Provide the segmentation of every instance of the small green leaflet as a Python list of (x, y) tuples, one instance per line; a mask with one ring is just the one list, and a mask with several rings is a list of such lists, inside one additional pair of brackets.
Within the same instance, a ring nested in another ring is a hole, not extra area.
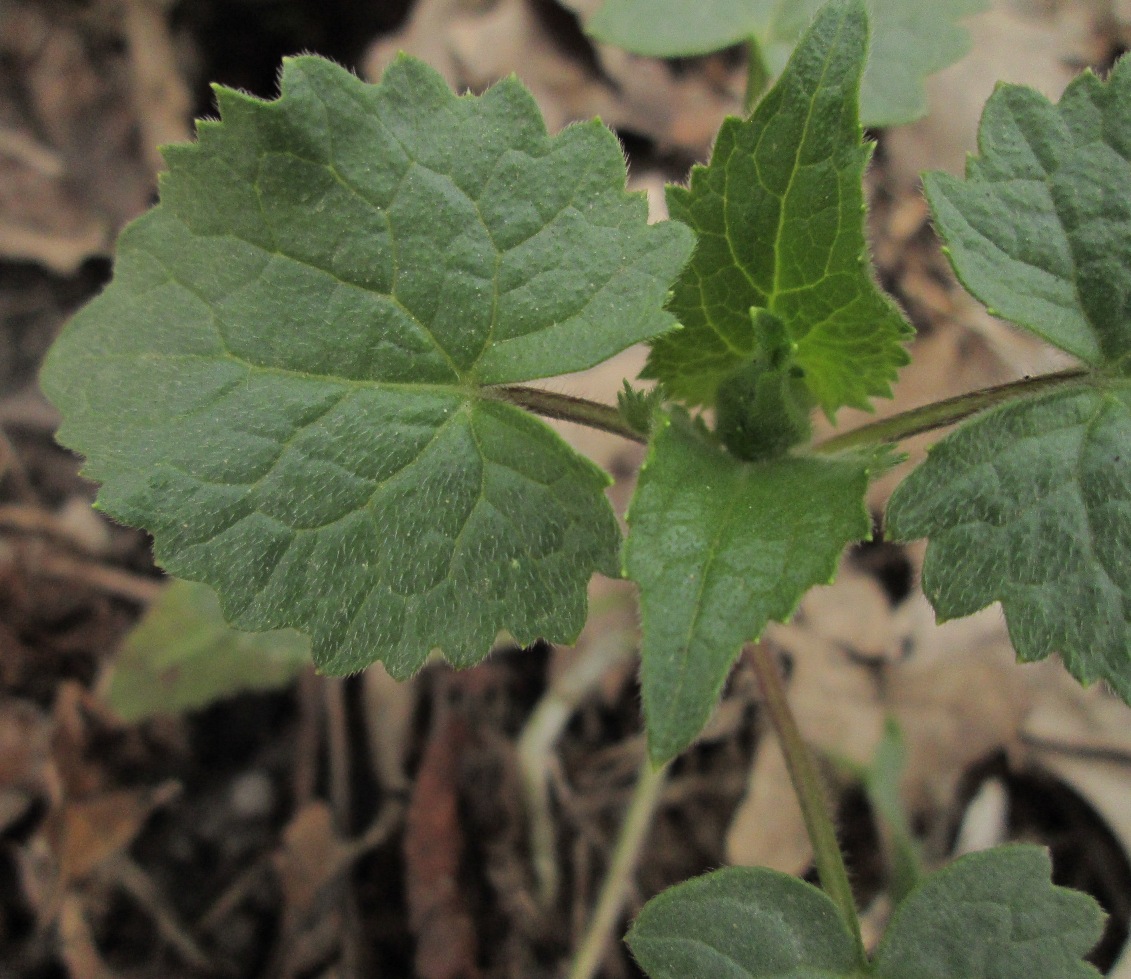
[(781, 455), (794, 446), (809, 442), (812, 435), (811, 415), (814, 404), (812, 395), (805, 382), (803, 370), (793, 361), (793, 345), (785, 334), (784, 326), (771, 314), (763, 310), (754, 322), (761, 335), (760, 349), (754, 356), (721, 382), (716, 394), (716, 431), (724, 445), (736, 456), (749, 461)]
[(1131, 577), (1125, 556), (1131, 543), (1131, 381), (1126, 380), (1131, 344), (1131, 63), (1124, 59), (1106, 84), (1087, 73), (1072, 84), (1057, 107), (1032, 90), (1003, 85), (988, 102), (980, 132), (981, 157), (970, 162), (965, 183), (936, 173), (927, 180), (932, 208), (959, 276), (986, 304), (1096, 368), (1093, 373), (1061, 388), (989, 411), (942, 440), (895, 493), (887, 509), (890, 534), (901, 539), (929, 536), (923, 584), (941, 619), (962, 616), (1000, 600), (1018, 657), (1029, 662), (1058, 651), (1071, 673), (1084, 683), (1104, 678), (1125, 700), (1131, 701)]
[(267, 690), (287, 685), (310, 660), (310, 642), (291, 629), (265, 633), (238, 632), (225, 623), (215, 593), (207, 586), (174, 579), (127, 638), (115, 658), (106, 700), (127, 723), (156, 714), (178, 712), (202, 707), (245, 690)]
[(726, 452), (682, 412), (656, 416), (651, 444), (629, 512), (630, 533), (625, 550), (626, 573), (639, 584), (643, 624), (642, 691), (649, 752), (655, 762), (668, 761), (690, 744), (709, 718), (726, 677), (743, 643), (758, 637), (770, 620), (785, 620), (810, 586), (831, 581), (844, 544), (867, 537), (872, 526), (863, 500), (874, 460), (861, 456), (823, 457), (783, 456), (750, 464)]
[(821, 890), (794, 877), (764, 868), (728, 868), (673, 886), (647, 903), (624, 940), (650, 979), (844, 979), (863, 975), (853, 939), (834, 904)]
[(922, 880), (922, 857), (911, 827), (910, 818), (901, 793), (901, 783), (906, 767), (906, 748), (900, 728), (894, 718), (888, 717), (885, 722), (883, 735), (870, 764), (860, 774), (870, 807), (881, 829), (881, 845), (884, 855), (892, 900), (897, 904)]
[[(779, 74), (802, 33), (824, 0), (703, 0), (692, 5), (685, 0), (607, 0), (586, 26), (590, 33), (600, 40), (639, 54), (661, 57), (689, 56), (713, 51), (753, 38), (772, 77)], [(962, 58), (970, 46), (967, 33), (956, 21), (985, 9), (986, 0), (869, 0), (868, 9), (875, 33), (861, 89), (861, 114), (866, 126), (888, 126), (912, 121), (927, 112), (924, 78)]]
[(904, 979), (1098, 979), (1100, 973), (1081, 959), (1099, 939), (1104, 915), (1090, 896), (1052, 885), (1049, 857), (1043, 849), (1028, 845), (1009, 845), (962, 857), (925, 879), (897, 909), (872, 963), (858, 962), (851, 938), (830, 899), (811, 884), (764, 868), (729, 868), (674, 886), (647, 903), (625, 939), (650, 979)]
[(1008, 845), (964, 856), (928, 877), (899, 905), (875, 955), (871, 974), (878, 979), (1098, 979), (1100, 972), (1082, 960), (1100, 938), (1104, 914), (1090, 895), (1051, 884), (1051, 864), (1046, 850), (1032, 845)]
[(1070, 84), (1058, 105), (1051, 104), (1039, 93), (1023, 86), (1001, 85), (985, 105), (979, 132), (980, 156), (969, 160), (965, 182), (940, 172), (927, 175), (924, 183), (936, 223), (961, 282), (995, 314), (1023, 326), (1092, 366), (1117, 366), (1131, 355), (1131, 58), (1119, 61), (1106, 84), (1087, 71)]
[(175, 575), (215, 586), (229, 620), (250, 631), (292, 626), (312, 635), (314, 659), (327, 672), (345, 673), (381, 658), (396, 677), (408, 676), (436, 647), (461, 666), (482, 659), (502, 629), (520, 641), (573, 639), (585, 620), (586, 585), (594, 569), (616, 574), (620, 534), (604, 493), (608, 475), (576, 454), (543, 423), (501, 400), (493, 386), (574, 371), (672, 327), (663, 301), (691, 246), (691, 233), (675, 223), (648, 227), (644, 196), (626, 194), (624, 158), (616, 138), (598, 123), (577, 124), (550, 138), (530, 94), (512, 78), (477, 96), (455, 97), (432, 69), (409, 57), (396, 60), (380, 85), (368, 85), (324, 59), (303, 57), (285, 61), (279, 100), (269, 103), (218, 87), (222, 122), (201, 122), (196, 145), (168, 147), (161, 203), (122, 234), (116, 277), (106, 292), (77, 316), (49, 356), (42, 382), (65, 419), (59, 438), (87, 457), (87, 474), (102, 483), (99, 505), (116, 518), (152, 531), (158, 560)]
[(843, 405), (866, 407), (871, 396), (890, 396), (890, 383), (908, 358), (903, 346), (911, 329), (873, 280), (864, 234), (862, 176), (871, 150), (863, 142), (855, 107), (867, 43), (867, 19), (862, 0), (834, 0), (822, 9), (780, 78), (748, 120), (728, 119), (721, 128), (709, 166), (693, 168), (690, 188), (669, 187), (668, 200), (671, 216), (696, 230), (698, 241), (692, 260), (678, 280), (669, 307), (684, 327), (657, 340), (643, 375), (660, 380), (671, 395), (693, 404), (712, 404), (719, 384), (766, 345), (759, 323), (779, 320), (794, 347), (793, 356), (817, 402), (830, 415)]
[(973, 419), (933, 448), (928, 457), (899, 487), (888, 505), (888, 536), (902, 540), (930, 537), (923, 570), (923, 587), (941, 620), (964, 616), (999, 600), (1003, 606), (1011, 639), (1021, 661), (1034, 661), (1058, 651), (1071, 673), (1086, 685), (1102, 677), (1126, 700), (1131, 701), (1131, 570), (1126, 558), (1131, 544), (1131, 381), (1079, 386), (1002, 406)]
[(653, 417), (664, 401), (663, 387), (657, 386), (645, 391), (634, 388), (626, 378), (617, 396), (618, 412), (633, 430), (647, 437), (651, 430)]

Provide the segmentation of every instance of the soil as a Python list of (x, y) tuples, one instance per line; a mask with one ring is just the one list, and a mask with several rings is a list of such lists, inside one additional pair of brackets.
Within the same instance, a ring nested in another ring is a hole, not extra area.
[[(633, 657), (619, 657), (577, 706), (548, 762), (558, 885), (549, 902), (540, 895), (522, 796), (519, 738), (538, 703), (576, 654), (546, 646), (496, 651), (482, 666), (459, 674), (438, 663), (395, 692), (371, 675), (338, 681), (306, 674), (284, 690), (233, 697), (198, 711), (126, 725), (99, 695), (120, 643), (164, 585), (145, 533), (106, 522), (89, 508), (96, 489), (79, 475), (80, 461), (53, 443), (56, 415), (36, 386), (37, 367), (67, 318), (109, 280), (116, 232), (154, 200), (156, 167), (148, 136), (188, 138), (188, 117), (212, 114), (210, 80), (272, 98), (281, 56), (312, 50), (362, 71), (382, 40), (396, 39), (417, 8), (414, 0), (358, 4), (340, 0), (0, 0), (0, 978), (388, 977), (534, 979), (561, 975), (593, 907), (642, 754)], [(1093, 961), (1106, 970), (1121, 954), (1131, 913), (1131, 874), (1121, 841), (1087, 799), (1053, 776), (1021, 763), (1003, 746), (965, 765), (941, 804), (912, 812), (930, 857), (942, 859), (959, 834), (971, 802), (991, 782), (1010, 800), (1004, 835), (1051, 846), (1058, 880), (1094, 893), (1112, 916)], [(762, 739), (756, 685), (744, 659), (729, 682), (722, 711), (701, 742), (674, 765), (622, 916), (626, 922), (655, 892), (731, 860), (728, 838)], [(903, 187), (889, 165), (887, 134), (882, 133), (871, 179), (873, 245), (881, 281), (901, 301), (926, 343), (947, 333), (955, 289), (914, 188)], [(862, 907), (882, 910), (884, 872), (878, 833), (863, 793), (841, 780), (840, 822)], [(882, 595), (884, 614), (897, 615), (917, 596), (917, 553), (879, 540), (848, 555), (846, 567)], [(675, 123), (666, 137), (644, 118), (624, 127), (632, 172), (681, 179), (697, 151)], [(569, 9), (539, 0), (528, 11), (581, 76), (599, 76), (600, 66)], [(632, 631), (631, 597), (610, 586), (583, 641)], [(672, 66), (673, 79), (731, 78), (734, 52)], [(957, 332), (951, 346), (962, 364), (990, 362), (986, 337)], [(642, 975), (622, 945), (613, 945), (599, 974), (607, 979)], [(632, 456), (613, 465), (622, 491), (633, 479)]]

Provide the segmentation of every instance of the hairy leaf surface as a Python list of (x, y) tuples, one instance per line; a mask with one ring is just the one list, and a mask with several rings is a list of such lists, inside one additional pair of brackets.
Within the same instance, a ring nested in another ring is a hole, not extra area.
[(1126, 379), (1131, 356), (1131, 60), (1124, 59), (1106, 84), (1088, 73), (1075, 80), (1056, 107), (1032, 90), (1003, 85), (988, 102), (979, 133), (982, 156), (969, 162), (966, 182), (935, 173), (928, 182), (932, 206), (960, 278), (997, 314), (1009, 317), (1095, 368), (1075, 385), (987, 412), (943, 440), (894, 494), (887, 511), (891, 532), (902, 539), (929, 536), (923, 584), (940, 617), (953, 619), (1000, 600), (1019, 658), (1033, 661), (1058, 651), (1072, 674), (1086, 684), (1102, 677), (1131, 702), (1131, 582), (1126, 557), (1131, 541), (1131, 385)]
[(432, 69), (408, 57), (394, 62), (380, 85), (368, 85), (324, 59), (303, 57), (285, 61), (279, 100), (267, 102), (217, 88), (223, 122), (201, 122), (197, 144), (167, 148), (161, 204), (123, 233), (114, 282), (71, 325), (53, 351), (42, 379), (66, 420), (59, 437), (87, 457), (87, 474), (102, 482), (100, 505), (113, 516), (152, 531), (158, 558), (172, 573), (216, 587), (226, 614), (243, 629), (296, 627), (312, 635), (315, 660), (328, 672), (348, 672), (381, 658), (395, 676), (407, 676), (438, 646), (456, 664), (478, 661), (501, 629), (521, 640), (571, 640), (585, 620), (585, 586), (594, 569), (616, 572), (619, 532), (603, 491), (608, 476), (572, 451), (544, 424), (496, 398), (490, 386), (578, 370), (672, 326), (663, 304), (669, 284), (689, 253), (691, 234), (674, 223), (648, 228), (644, 197), (624, 193), (624, 159), (615, 136), (595, 122), (549, 137), (530, 94), (511, 78), (479, 96), (455, 97)]
[(1051, 884), (1051, 863), (1046, 850), (1030, 845), (1008, 845), (964, 856), (931, 875), (899, 905), (874, 958), (873, 973), (877, 979), (1096, 979), (1101, 973), (1081, 959), (1100, 938), (1104, 914), (1089, 895)]
[(632, 952), (651, 979), (841, 979), (860, 975), (854, 942), (832, 901), (820, 889), (791, 876), (764, 868), (728, 868), (679, 884), (647, 902), (625, 939)]
[(866, 407), (869, 397), (890, 395), (890, 383), (907, 358), (903, 345), (911, 329), (873, 280), (864, 236), (862, 176), (871, 150), (862, 142), (856, 100), (867, 44), (867, 21), (862, 0), (835, 0), (823, 9), (782, 75), (748, 120), (727, 119), (718, 136), (709, 167), (694, 167), (689, 188), (669, 187), (668, 200), (671, 216), (695, 229), (699, 239), (692, 259), (678, 281), (669, 305), (684, 327), (657, 340), (643, 375), (661, 380), (670, 393), (693, 404), (712, 404), (719, 384), (767, 344), (763, 323), (781, 322), (809, 389), (828, 414), (845, 405)]
[[(646, 56), (672, 57), (708, 53), (751, 38), (757, 42), (767, 68), (775, 77), (782, 69), (803, 31), (824, 0), (708, 0), (692, 5), (683, 0), (607, 0), (587, 25), (597, 39)], [(866, 126), (884, 126), (907, 122), (922, 116), (927, 108), (924, 78), (960, 59), (969, 48), (968, 34), (956, 21), (985, 8), (985, 0), (870, 0), (867, 5), (875, 32), (861, 90), (861, 113)]]
[(960, 280), (995, 313), (1028, 329), (1091, 365), (1123, 364), (1131, 353), (1131, 58), (1119, 61), (1106, 84), (1088, 71), (1073, 81), (1056, 106), (1031, 88), (1001, 85), (986, 104), (979, 131), (980, 156), (969, 160), (965, 181), (940, 173), (929, 174), (925, 183), (933, 214)]
[(1058, 651), (1071, 673), (1085, 684), (1103, 678), (1127, 700), (1131, 700), (1131, 541), (1131, 382), (1119, 381), (1100, 388), (1086, 384), (1005, 405), (976, 418), (935, 446), (926, 460), (897, 489), (887, 509), (888, 533), (899, 540), (930, 537), (923, 570), (923, 587), (942, 620), (968, 615), (995, 601), (1001, 601), (1013, 644), (1021, 660), (1034, 661)]
[(217, 700), (248, 690), (267, 690), (287, 685), (310, 660), (310, 642), (292, 629), (263, 633), (238, 632), (225, 622), (215, 592), (205, 585), (174, 579), (131, 632), (116, 656), (106, 700), (128, 723), (156, 714), (178, 712), (203, 707)]
[(962, 857), (928, 877), (899, 905), (871, 964), (858, 961), (852, 939), (831, 900), (822, 891), (798, 879), (764, 868), (728, 868), (679, 884), (648, 902), (625, 939), (650, 979), (879, 979), (1091, 979), (1101, 974), (1082, 960), (1101, 935), (1103, 914), (1091, 896), (1052, 884), (1048, 852), (1031, 845), (1008, 845)]
[(770, 620), (785, 620), (810, 586), (831, 581), (845, 543), (867, 537), (871, 524), (864, 502), (871, 460), (858, 456), (830, 458), (785, 456), (758, 462), (744, 462), (723, 450), (681, 412), (656, 418), (652, 442), (629, 512), (630, 535), (625, 550), (626, 572), (640, 587), (643, 625), (642, 690), (649, 751), (656, 762), (667, 760), (686, 748), (707, 721), (727, 675), (743, 643), (758, 637)]

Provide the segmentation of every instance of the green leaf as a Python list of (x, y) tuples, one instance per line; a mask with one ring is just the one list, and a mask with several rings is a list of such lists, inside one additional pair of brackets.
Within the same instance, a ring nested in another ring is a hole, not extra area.
[(890, 892), (894, 903), (898, 905), (922, 879), (922, 858), (918, 844), (912, 832), (909, 816), (900, 789), (906, 766), (906, 749), (901, 730), (894, 718), (888, 717), (885, 721), (884, 732), (871, 763), (861, 775), (870, 807), (881, 826), (881, 842), (887, 866)]
[(1104, 914), (1090, 896), (1051, 884), (1051, 865), (1046, 850), (1030, 845), (1009, 845), (965, 856), (930, 876), (899, 906), (876, 954), (872, 970), (877, 979), (1087, 979), (1101, 974), (1081, 959), (1100, 938)]
[(246, 690), (268, 690), (287, 685), (310, 660), (310, 642), (291, 630), (263, 633), (237, 632), (224, 622), (216, 593), (206, 586), (174, 579), (127, 638), (116, 657), (106, 700), (126, 721), (133, 722), (155, 714), (172, 713), (198, 708)]
[(673, 886), (647, 903), (625, 939), (650, 979), (844, 979), (874, 975), (875, 979), (1088, 979), (1101, 974), (1081, 959), (1101, 936), (1103, 913), (1090, 896), (1051, 884), (1051, 866), (1046, 850), (1031, 845), (1009, 845), (965, 856), (927, 878), (899, 905), (871, 965), (858, 962), (853, 941), (831, 900), (820, 890), (795, 878), (763, 868), (729, 868)]
[[(707, 53), (753, 37), (772, 76), (778, 74), (823, 0), (704, 0), (691, 6), (684, 0), (607, 0), (586, 26), (595, 38), (636, 53), (664, 58)], [(924, 78), (960, 59), (969, 48), (968, 34), (956, 21), (986, 8), (986, 0), (869, 0), (868, 9), (875, 32), (861, 91), (861, 115), (868, 126), (886, 126), (912, 121), (927, 112)]]
[(864, 234), (862, 177), (871, 149), (862, 142), (855, 103), (867, 44), (867, 22), (862, 0), (836, 0), (823, 8), (783, 74), (746, 122), (729, 118), (720, 130), (709, 167), (694, 167), (689, 188), (668, 188), (670, 214), (696, 230), (698, 243), (692, 259), (678, 281), (669, 305), (685, 328), (659, 338), (642, 375), (660, 380), (671, 394), (693, 404), (713, 404), (719, 384), (768, 345), (765, 324), (780, 321), (792, 346), (792, 356), (818, 403), (830, 414), (843, 405), (866, 407), (870, 396), (890, 396), (890, 383), (907, 359), (903, 344), (911, 329), (873, 280)]
[(652, 441), (629, 512), (630, 533), (625, 552), (626, 572), (640, 587), (643, 627), (642, 688), (649, 752), (657, 763), (675, 756), (693, 740), (708, 719), (729, 670), (744, 641), (756, 639), (770, 620), (785, 620), (810, 586), (831, 581), (845, 543), (869, 536), (871, 523), (863, 501), (873, 460), (862, 456), (826, 457), (787, 456), (750, 463), (727, 453), (680, 411), (657, 417)]
[(661, 305), (691, 246), (691, 234), (675, 223), (648, 227), (644, 196), (626, 194), (624, 158), (616, 138), (598, 123), (576, 125), (550, 138), (530, 94), (513, 78), (478, 96), (455, 97), (432, 69), (408, 57), (395, 61), (380, 85), (368, 85), (326, 60), (303, 56), (284, 62), (280, 99), (270, 103), (218, 87), (222, 122), (201, 122), (196, 145), (169, 147), (161, 203), (122, 234), (115, 280), (70, 326), (48, 358), (43, 385), (66, 419), (59, 438), (87, 457), (87, 474), (103, 483), (99, 505), (114, 517), (152, 531), (158, 560), (175, 575), (213, 584), (231, 621), (252, 631), (293, 626), (312, 635), (314, 660), (327, 672), (349, 672), (380, 658), (400, 678), (417, 669), (435, 646), (461, 666), (482, 658), (501, 629), (520, 640), (571, 640), (584, 622), (586, 583), (594, 570), (616, 573), (619, 532), (603, 491), (609, 477), (490, 387), (584, 368), (672, 326)]
[(1087, 72), (1071, 84), (1056, 107), (1030, 89), (1002, 85), (987, 103), (980, 130), (981, 157), (969, 161), (966, 182), (935, 173), (927, 179), (932, 208), (959, 277), (994, 312), (1022, 325), (1098, 369), (1074, 385), (988, 412), (944, 439), (893, 496), (887, 513), (891, 532), (902, 539), (929, 536), (923, 584), (941, 619), (958, 617), (1000, 600), (1019, 659), (1032, 661), (1059, 651), (1069, 670), (1085, 684), (1101, 678), (1131, 702), (1131, 579), (1125, 559), (1131, 538), (1131, 382), (1124, 380), (1131, 358), (1131, 59), (1119, 62), (1106, 84)]
[(887, 507), (888, 535), (900, 541), (929, 536), (922, 583), (941, 621), (969, 614), (997, 600), (1002, 603), (1011, 639), (1021, 661), (1034, 661), (1059, 651), (1068, 669), (1084, 684), (1103, 677), (1126, 700), (1131, 701), (1131, 567), (1126, 558), (1131, 545), (1131, 382), (1115, 381), (1102, 385), (1081, 384), (1001, 406), (972, 420), (932, 448), (926, 460), (898, 487)]
[(1131, 343), (1131, 58), (1119, 61), (1106, 85), (1088, 71), (1074, 80), (1055, 107), (1036, 91), (1020, 86), (1001, 85), (985, 106), (979, 133), (980, 156), (969, 160), (965, 182), (938, 172), (926, 177), (926, 188), (937, 225), (947, 245), (952, 264), (964, 285), (996, 314), (1028, 328), (1051, 343), (1092, 365), (1127, 363)]
[(782, 323), (763, 309), (756, 323), (764, 326), (764, 338), (768, 341), (754, 357), (721, 382), (716, 397), (717, 432), (724, 445), (737, 457), (750, 461), (781, 455), (793, 446), (810, 440), (812, 432), (810, 415), (814, 406), (812, 396), (804, 380), (804, 371), (794, 361), (791, 348)]
[(664, 391), (660, 385), (647, 390), (635, 389), (625, 378), (622, 388), (617, 394), (618, 411), (627, 424), (635, 431), (646, 436), (650, 433), (653, 417), (664, 401)]
[(664, 891), (646, 904), (625, 939), (632, 952), (651, 979), (834, 979), (860, 975), (854, 942), (832, 901), (820, 890), (796, 878), (764, 868), (728, 868), (683, 883)]
[[(683, 57), (712, 52), (761, 34), (761, 28), (773, 22), (776, 5), (782, 0), (706, 0), (691, 7), (685, 0), (606, 0), (586, 22), (586, 31), (597, 40), (637, 54), (653, 57)], [(812, 17), (812, 3), (806, 17)]]

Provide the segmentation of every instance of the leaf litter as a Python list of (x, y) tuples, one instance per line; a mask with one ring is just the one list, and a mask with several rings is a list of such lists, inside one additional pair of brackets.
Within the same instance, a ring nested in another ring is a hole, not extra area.
[[(352, 756), (358, 775), (354, 815), (343, 825), (322, 799), (328, 743), (320, 723), (323, 700), (297, 691), (247, 696), (188, 717), (126, 728), (62, 681), (91, 685), (157, 584), (137, 537), (116, 529), (93, 555), (68, 538), (13, 521), (0, 525), (0, 724), (26, 751), (5, 756), (0, 801), (4, 813), (0, 907), (8, 919), (37, 922), (0, 938), (0, 954), (29, 972), (53, 957), (73, 976), (194, 975), (194, 950), (237, 974), (258, 975), (267, 964), (257, 952), (279, 940), (264, 924), (280, 913), (295, 922), (292, 966), (305, 962), (311, 975), (331, 975), (349, 925), (332, 877), (357, 893), (373, 959), (393, 974), (411, 975), (416, 953), (404, 890), (436, 886), (431, 871), (408, 870), (401, 849), (409, 832), (399, 816), (383, 841), (362, 849), (390, 797), (409, 803), (444, 703), (445, 670), (431, 666), (419, 680), (393, 688), (367, 676), (350, 694), (351, 724), (369, 735)], [(948, 831), (964, 818), (968, 776), (986, 754), (1002, 758), (1009, 771), (1051, 770), (1103, 814), (1125, 844), (1126, 710), (1097, 691), (1067, 690), (1042, 667), (1019, 668), (1001, 659), (1002, 625), (991, 609), (966, 634), (936, 633), (914, 600), (890, 601), (891, 563), (913, 577), (920, 555), (914, 547), (864, 573), (866, 551), (855, 554), (842, 584), (811, 596), (800, 618), (772, 638), (795, 659), (794, 697), (812, 696), (818, 676), (858, 709), (826, 712), (808, 733), (868, 762), (887, 705), (902, 711), (910, 750), (904, 780), (907, 807), (936, 827), (926, 838), (936, 859), (945, 854)], [(478, 819), (445, 842), (448, 859), (458, 839), (467, 906), (449, 913), (470, 915), (480, 944), (475, 968), (499, 978), (553, 974), (593, 899), (641, 748), (632, 662), (613, 668), (575, 710), (547, 769), (565, 887), (552, 915), (539, 914), (519, 810), (498, 808), (497, 786), (511, 784), (516, 737), (553, 670), (573, 653), (542, 648), (521, 656), (499, 653), (486, 668), (494, 676), (475, 701), (478, 734), (453, 749), (464, 759), (438, 782)], [(742, 66), (725, 54), (695, 60), (683, 71), (602, 48), (594, 53), (546, 27), (543, 6), (516, 3), (441, 5), (418, 0), (406, 25), (433, 9), (433, 42), (454, 83), (480, 88), (513, 68), (506, 51), (519, 50), (551, 119), (601, 114), (670, 156), (702, 159), (718, 122), (740, 99)], [(1031, 369), (1034, 346), (961, 302), (930, 240), (916, 197), (899, 186), (883, 150), (897, 148), (897, 133), (883, 136), (879, 165), (872, 175), (874, 252), (881, 276), (896, 289), (933, 356), (896, 391), (896, 408), (932, 399), (950, 383), (969, 389)], [(769, 748), (758, 740), (756, 699), (741, 662), (704, 744), (679, 763), (665, 797), (629, 914), (662, 886), (738, 857), (738, 837), (766, 849), (735, 820), (749, 772)], [(0, 391), (4, 431), (17, 461), (0, 471), (0, 501), (51, 516), (89, 493), (69, 462), (49, 446), (35, 400), (4, 400), (26, 389), (26, 369)], [(17, 316), (5, 278), (0, 299), (16, 328), (30, 365), (79, 287), (46, 278), (22, 299), (32, 315)], [(1018, 702), (982, 696), (976, 704), (953, 678), (954, 657), (977, 659), (994, 689), (1009, 690), (1005, 674), (1027, 676)], [(56, 916), (60, 952), (52, 944), (50, 891), (63, 863), (51, 839), (71, 839), (71, 878)], [(613, 498), (624, 496), (640, 456), (632, 448), (609, 450), (623, 474)], [(248, 773), (268, 789), (251, 807), (233, 788)], [(620, 377), (596, 378), (585, 394), (612, 400)], [(362, 703), (392, 703), (400, 721), (373, 720)], [(327, 905), (302, 892), (298, 879), (329, 885)], [(607, 975), (631, 975), (623, 951), (609, 957)], [(667, 94), (657, 109), (643, 103), (648, 87)], [(872, 489), (873, 511), (897, 476)], [(863, 870), (876, 855), (864, 848), (853, 859)], [(954, 751), (968, 724), (978, 737)], [(776, 829), (783, 841), (793, 832), (785, 818)], [(78, 827), (52, 837), (49, 825)]]

